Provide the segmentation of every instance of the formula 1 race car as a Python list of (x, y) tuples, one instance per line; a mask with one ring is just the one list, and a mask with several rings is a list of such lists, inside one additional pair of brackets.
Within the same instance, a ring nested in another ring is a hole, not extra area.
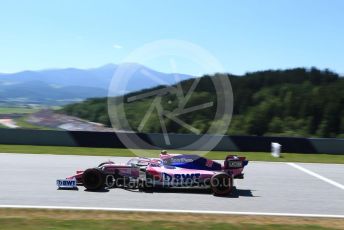
[(125, 164), (116, 164), (110, 161), (102, 163), (96, 167), (87, 169), (83, 171), (77, 171), (75, 175), (65, 178), (67, 179), (57, 180), (57, 185), (60, 189), (67, 188), (76, 188), (77, 185), (82, 185), (88, 190), (98, 190), (103, 188), (126, 187), (143, 189), (161, 187), (159, 188), (190, 187), (210, 187), (215, 195), (222, 196), (229, 194), (232, 190), (233, 186), (233, 181), (235, 178), (240, 179), (244, 178), (243, 169), (249, 162), (243, 157), (239, 157), (234, 155), (230, 155), (225, 158), (223, 165), (217, 162), (197, 155), (179, 154), (169, 154), (165, 152), (160, 154), (160, 158), (134, 158), (130, 160)]

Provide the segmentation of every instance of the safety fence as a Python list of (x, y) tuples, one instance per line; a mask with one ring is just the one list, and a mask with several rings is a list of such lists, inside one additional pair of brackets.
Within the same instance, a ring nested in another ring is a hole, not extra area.
[[(228, 136), (204, 135), (182, 134), (168, 134), (170, 144), (166, 144), (163, 134), (153, 133), (96, 132), (80, 131), (61, 131), (39, 130), (13, 129), (0, 129), (0, 144), (33, 145), (56, 146), (98, 147), (109, 148), (147, 148), (147, 146), (153, 146), (158, 149), (178, 149), (201, 150), (208, 150), (207, 145), (203, 145), (208, 141), (214, 141), (219, 142), (211, 149), (219, 151), (236, 151), (269, 152), (271, 149), (271, 143), (276, 142), (282, 145), (282, 152), (305, 153), (317, 153), (340, 154), (344, 154), (344, 139), (320, 138), (279, 137), (243, 136)], [(122, 141), (124, 138), (134, 140), (139, 138), (143, 142), (138, 142), (132, 141), (124, 144)], [(198, 141), (202, 137), (202, 142)], [(148, 143), (148, 145), (141, 143)]]

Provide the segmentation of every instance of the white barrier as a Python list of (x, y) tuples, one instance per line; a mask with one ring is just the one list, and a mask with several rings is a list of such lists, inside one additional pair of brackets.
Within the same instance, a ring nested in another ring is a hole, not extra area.
[(281, 154), (281, 145), (279, 143), (273, 142), (271, 144), (271, 155), (274, 157), (279, 158)]

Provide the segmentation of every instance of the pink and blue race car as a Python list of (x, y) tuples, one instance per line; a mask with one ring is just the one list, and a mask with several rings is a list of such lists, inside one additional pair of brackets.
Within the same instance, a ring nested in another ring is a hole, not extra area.
[(137, 188), (141, 189), (156, 188), (194, 187), (211, 188), (214, 195), (221, 196), (230, 194), (233, 188), (233, 179), (244, 179), (243, 169), (249, 162), (243, 157), (239, 157), (234, 155), (230, 155), (226, 157), (223, 164), (217, 162), (198, 155), (178, 154), (170, 154), (166, 152), (162, 152), (159, 158), (134, 158), (130, 160), (125, 164), (116, 164), (110, 161), (102, 163), (96, 167), (76, 172), (76, 174), (65, 179), (57, 180), (57, 186), (62, 189), (65, 188), (75, 188), (79, 185), (83, 185), (87, 190), (99, 190), (105, 188), (122, 187)]

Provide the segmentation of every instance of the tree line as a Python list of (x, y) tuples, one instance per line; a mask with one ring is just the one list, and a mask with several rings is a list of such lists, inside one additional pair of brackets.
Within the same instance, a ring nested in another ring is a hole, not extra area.
[[(229, 128), (225, 131), (228, 135), (259, 135), (322, 137), (337, 137), (344, 138), (344, 79), (336, 73), (329, 70), (320, 70), (316, 68), (296, 68), (283, 70), (270, 70), (247, 73), (241, 76), (226, 74), (205, 75), (200, 79), (194, 92), (187, 103), (186, 108), (212, 101), (214, 106), (178, 116), (179, 119), (203, 133), (208, 132), (210, 125), (223, 125), (223, 120), (216, 118), (217, 98), (217, 93), (214, 80), (222, 78), (228, 78), (232, 86), (234, 99), (233, 108), (233, 114)], [(116, 106), (123, 106), (125, 113), (125, 118), (129, 123), (130, 128), (136, 131), (147, 132), (162, 132), (157, 111), (155, 109), (144, 125), (139, 129), (145, 111), (149, 109), (154, 97), (127, 103), (126, 99), (132, 96), (165, 87), (159, 86), (154, 88), (128, 94), (114, 99)], [(92, 121), (102, 123), (107, 126), (112, 126), (107, 111), (107, 98), (92, 98), (76, 104), (66, 105), (60, 112), (75, 116)], [(161, 105), (165, 111), (172, 111), (178, 107), (178, 98), (173, 94), (168, 94), (162, 97)], [(175, 133), (193, 133), (189, 129), (168, 118), (164, 117), (167, 131)], [(182, 89), (185, 94), (195, 79), (189, 79), (181, 82)]]

